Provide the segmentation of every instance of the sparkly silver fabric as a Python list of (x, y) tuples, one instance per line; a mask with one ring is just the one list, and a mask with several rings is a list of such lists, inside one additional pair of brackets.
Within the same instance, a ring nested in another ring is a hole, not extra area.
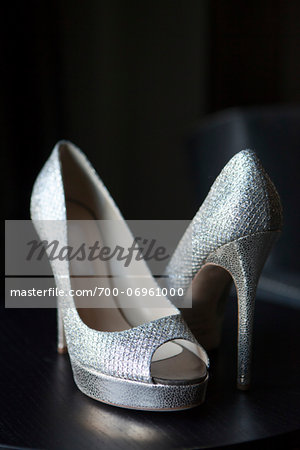
[(208, 380), (208, 376), (201, 384), (183, 385), (169, 385), (145, 383), (116, 378), (97, 373), (92, 370), (88, 370), (75, 361), (73, 361), (72, 366), (75, 381), (79, 389), (87, 395), (95, 399), (101, 399), (103, 402), (123, 407), (146, 410), (177, 410), (189, 408), (199, 405), (204, 402)]
[[(40, 172), (35, 182), (31, 197), (31, 218), (38, 234), (41, 240), (48, 240), (49, 242), (56, 239), (60, 242), (67, 242), (66, 211), (66, 207), (64, 197), (64, 190), (61, 171), (60, 162), (58, 151), (58, 146), (56, 146)], [(61, 261), (58, 259), (51, 267), (55, 277), (60, 277), (69, 273), (69, 269), (67, 261)], [(63, 289), (70, 290), (70, 284), (67, 279), (60, 282)]]
[(236, 286), (238, 298), (238, 359), (237, 382), (239, 388), (248, 387), (250, 383), (251, 371), (251, 358), (253, 322), (256, 291), (258, 280), (262, 269), (271, 248), (274, 243), (279, 236), (279, 232), (273, 231), (267, 232), (255, 233), (250, 236), (243, 237), (227, 244), (221, 247), (208, 256), (206, 263), (216, 264), (226, 269), (232, 276)]
[(237, 379), (238, 387), (242, 389), (247, 387), (250, 382), (250, 374), (253, 318), (257, 282), (267, 256), (273, 243), (282, 227), (282, 210), (279, 196), (273, 184), (253, 151), (245, 150), (235, 155), (224, 168), (212, 186), (209, 193), (177, 247), (167, 268), (170, 286), (187, 290), (193, 278), (204, 265), (210, 263), (221, 266), (231, 273), (237, 289), (238, 297), (238, 370)]
[(166, 272), (169, 277), (169, 283), (171, 287), (187, 289), (195, 275), (204, 263), (208, 255), (221, 246), (244, 236), (263, 231), (280, 230), (282, 225), (282, 210), (278, 193), (254, 152), (250, 150), (245, 150), (236, 154), (223, 169), (212, 186), (205, 200), (178, 245), (168, 265)]
[(87, 368), (92, 368), (105, 374), (120, 378), (145, 382), (152, 383), (150, 369), (152, 356), (156, 349), (164, 343), (177, 338), (185, 339), (189, 341), (197, 342), (186, 326), (180, 315), (176, 315), (162, 318), (121, 332), (100, 332), (89, 328), (81, 321), (76, 320), (75, 315), (75, 311), (73, 308), (73, 315), (69, 310), (64, 319), (69, 355)]
[[(197, 342), (183, 320), (178, 310), (174, 308), (175, 314), (152, 321), (125, 331), (115, 332), (101, 332), (90, 328), (80, 319), (72, 297), (66, 296), (57, 300), (62, 314), (68, 349), (74, 372), (74, 367), (81, 367), (81, 380), (85, 369), (86, 381), (90, 387), (81, 385), (80, 389), (92, 397), (96, 389), (89, 385), (93, 384), (91, 374), (95, 371), (99, 374), (123, 380), (141, 382), (154, 386), (150, 371), (152, 357), (157, 348), (166, 342), (176, 339), (183, 339), (197, 344)], [(60, 164), (59, 145), (72, 145), (67, 143), (58, 143), (38, 177), (34, 186), (31, 202), (31, 216), (40, 238), (49, 240), (54, 238), (67, 244), (66, 212), (63, 182)], [(52, 264), (52, 268), (58, 288), (66, 291), (70, 290), (69, 268), (66, 261), (54, 260)], [(83, 163), (92, 176), (95, 176), (95, 172), (80, 151)], [(99, 394), (98, 399), (105, 401), (114, 403), (115, 394), (111, 391), (111, 400), (107, 396), (105, 400)], [(208, 359), (203, 349), (199, 347), (204, 361), (208, 366)], [(53, 226), (50, 220), (62, 221), (60, 225)], [(195, 402), (197, 388), (192, 388)], [(180, 407), (178, 400), (173, 399), (172, 403)], [(173, 387), (166, 386), (165, 391), (169, 388), (172, 393)], [(162, 401), (156, 407), (162, 407)], [(186, 397), (185, 403), (190, 400)], [(187, 392), (189, 387), (184, 387)]]

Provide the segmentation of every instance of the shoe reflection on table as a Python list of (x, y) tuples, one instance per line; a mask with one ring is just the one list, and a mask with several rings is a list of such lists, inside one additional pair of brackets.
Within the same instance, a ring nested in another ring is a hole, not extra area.
[[(254, 347), (255, 368), (251, 390), (247, 392), (237, 392), (235, 384), (235, 346), (236, 332), (233, 324), (236, 319), (236, 306), (234, 298), (230, 298), (226, 306), (223, 334), (220, 349), (211, 353), (210, 382), (205, 403), (194, 409), (176, 412), (151, 412), (127, 410), (103, 404), (87, 397), (78, 390), (74, 383), (68, 355), (58, 355), (56, 351), (55, 310), (7, 310), (0, 316), (2, 333), (5, 337), (0, 343), (6, 370), (0, 372), (2, 389), (0, 394), (2, 431), (0, 444), (26, 446), (36, 448), (70, 448), (74, 449), (91, 448), (151, 448), (155, 445), (160, 448), (191, 448), (226, 445), (254, 441), (254, 447), (260, 440), (298, 431), (299, 427), (300, 408), (299, 400), (300, 357), (298, 352), (300, 311), (287, 306), (279, 305), (258, 299)], [(19, 342), (25, 342), (26, 346), (22, 347)]]

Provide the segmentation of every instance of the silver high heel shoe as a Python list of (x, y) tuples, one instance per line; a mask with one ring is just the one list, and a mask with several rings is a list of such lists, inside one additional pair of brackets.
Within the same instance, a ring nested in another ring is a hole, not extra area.
[[(122, 302), (110, 295), (108, 308), (99, 303), (99, 307), (77, 307), (79, 299), (74, 294), (79, 287), (74, 262), (49, 258), (57, 287), (63, 294), (58, 297), (58, 352), (68, 351), (75, 381), (81, 391), (94, 399), (120, 407), (151, 410), (175, 410), (193, 407), (204, 401), (208, 377), (208, 359), (204, 350), (197, 342), (178, 311), (165, 296), (159, 296), (160, 308), (142, 308), (141, 298), (136, 298), (136, 308), (122, 308)], [(76, 228), (84, 242), (88, 242), (92, 233), (94, 237), (93, 242), (118, 243), (118, 238), (133, 242), (133, 237), (119, 211), (103, 184), (81, 151), (69, 142), (59, 142), (41, 171), (34, 185), (31, 201), (31, 217), (40, 239), (50, 242), (56, 239), (62, 247), (69, 245), (73, 237), (71, 225), (77, 219)], [(138, 277), (148, 289), (159, 289), (143, 259), (137, 263)], [(99, 260), (88, 272), (95, 281), (99, 275), (108, 274), (107, 264)], [(113, 228), (104, 230), (96, 219), (100, 219), (121, 224), (122, 237), (114, 235)], [(99, 284), (117, 282), (132, 282), (127, 270), (115, 278), (99, 277)]]
[(249, 387), (250, 381), (252, 334), (256, 289), (260, 274), (272, 246), (279, 236), (282, 225), (282, 209), (279, 196), (273, 184), (253, 151), (247, 150), (238, 153), (229, 161), (212, 186), (208, 195), (178, 245), (167, 267), (168, 282), (171, 287), (183, 287), (187, 300), (193, 299), (192, 308), (180, 308), (185, 320), (200, 343), (208, 350), (217, 347), (220, 341), (224, 300), (229, 292), (232, 278), (235, 284), (238, 300), (238, 354), (237, 387), (243, 390)]

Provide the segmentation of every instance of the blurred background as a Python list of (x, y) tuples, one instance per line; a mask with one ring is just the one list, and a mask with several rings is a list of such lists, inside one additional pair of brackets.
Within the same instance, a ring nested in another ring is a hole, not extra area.
[(34, 180), (57, 140), (64, 138), (72, 141), (87, 154), (127, 219), (187, 219), (193, 217), (217, 174), (234, 152), (250, 146), (255, 149), (276, 185), (283, 200), (285, 211), (285, 232), (273, 257), (280, 271), (293, 278), (293, 296), (299, 295), (294, 276), (300, 269), (296, 248), (299, 247), (299, 144), (300, 116), (297, 104), (300, 100), (300, 1), (254, 0), (248, 3), (230, 0), (182, 0), (143, 1), (55, 0), (44, 2), (30, 0), (26, 2), (7, 2), (2, 15), (2, 97), (1, 118), (2, 176), (6, 218), (29, 219), (29, 200)]

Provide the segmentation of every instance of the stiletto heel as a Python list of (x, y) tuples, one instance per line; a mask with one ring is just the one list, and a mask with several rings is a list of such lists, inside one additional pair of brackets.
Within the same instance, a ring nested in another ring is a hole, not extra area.
[(220, 247), (207, 258), (206, 264), (214, 264), (220, 266), (230, 273), (236, 287), (238, 304), (238, 348), (237, 387), (241, 390), (249, 389), (251, 376), (251, 365), (253, 324), (256, 290), (259, 278), (263, 267), (271, 248), (279, 236), (280, 232), (271, 231), (269, 232), (264, 232), (244, 237)]
[(170, 287), (183, 289), (187, 298), (192, 298), (192, 308), (181, 308), (182, 314), (195, 336), (207, 351), (218, 346), (220, 341), (225, 299), (229, 290), (232, 278), (236, 287), (238, 299), (238, 359), (237, 384), (239, 389), (248, 389), (250, 382), (250, 374), (253, 318), (257, 283), (264, 264), (272, 246), (282, 228), (282, 209), (280, 199), (275, 187), (253, 151), (245, 150), (235, 155), (224, 168), (213, 184), (208, 195), (178, 245), (169, 263), (166, 271)]
[(64, 329), (63, 317), (60, 309), (58, 305), (57, 310), (57, 351), (59, 354), (63, 354), (67, 353), (67, 346)]

